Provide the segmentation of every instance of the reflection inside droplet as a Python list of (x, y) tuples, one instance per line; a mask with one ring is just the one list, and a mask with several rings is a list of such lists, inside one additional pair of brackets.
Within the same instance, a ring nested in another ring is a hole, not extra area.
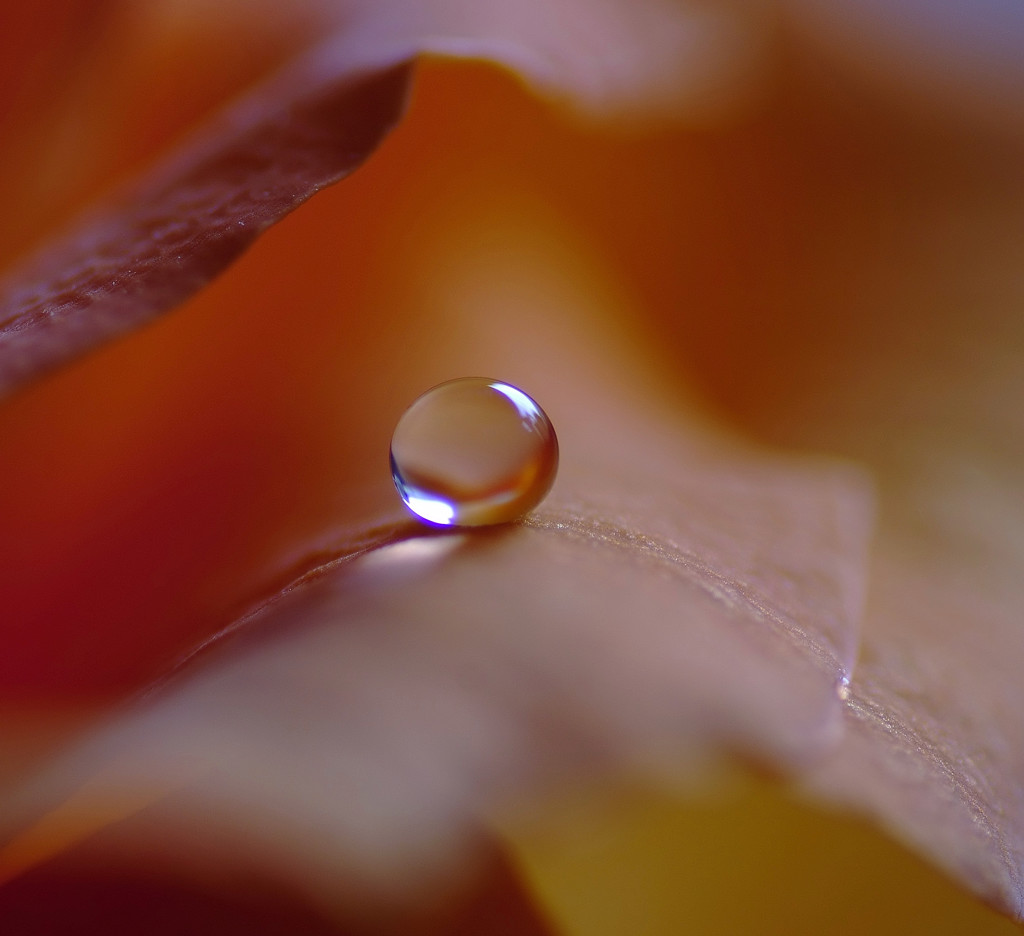
[(398, 492), (413, 514), (438, 526), (474, 526), (495, 524), (517, 519), (544, 499), (554, 480), (558, 462), (558, 444), (552, 425), (543, 410), (526, 393), (507, 383), (483, 378), (461, 378), (436, 386), (417, 399), (403, 415), (396, 428), (391, 445), (391, 470)]

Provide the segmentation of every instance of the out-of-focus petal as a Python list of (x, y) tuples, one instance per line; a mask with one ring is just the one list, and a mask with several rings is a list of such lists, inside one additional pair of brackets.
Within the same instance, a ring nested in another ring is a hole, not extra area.
[(912, 107), (942, 115), (979, 116), (991, 125), (1024, 134), (1024, 60), (1019, 52), (1024, 45), (1024, 8), (1015, 0), (840, 0), (784, 0), (793, 29), (804, 38), (891, 94), (895, 93)]
[(402, 112), (408, 76), (407, 68), (396, 67), (323, 84), (304, 74), (288, 74), (277, 85), (234, 110), (203, 137), (159, 167), (142, 183), (28, 264), (10, 279), (0, 300), (0, 393), (8, 393), (36, 376), (142, 324), (186, 299), (230, 263), (266, 228), (326, 184), (352, 171), (373, 149)]
[(346, 56), (353, 45), (363, 49), (403, 49), (410, 55), (425, 52), (461, 58), (477, 58), (502, 64), (545, 92), (590, 115), (615, 116), (634, 122), (645, 118), (718, 115), (748, 97), (763, 51), (762, 22), (753, 9), (731, 3), (701, 3), (652, 0), (624, 3), (613, 0), (520, 0), (510, 3), (491, 0), (384, 0), (367, 4), (321, 0), (317, 5), (327, 22), (341, 22), (337, 43)]

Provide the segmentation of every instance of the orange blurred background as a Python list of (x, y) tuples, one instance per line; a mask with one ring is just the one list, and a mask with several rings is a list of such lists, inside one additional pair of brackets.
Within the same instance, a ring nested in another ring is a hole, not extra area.
[[(1021, 193), (1016, 145), (968, 124), (915, 113), (782, 35), (769, 91), (745, 112), (707, 126), (615, 130), (567, 120), (491, 66), (430, 61), (421, 66), (409, 117), (356, 177), (318, 196), (267, 234), (227, 273), (176, 313), (25, 391), (0, 409), (0, 608), (5, 651), (0, 658), (0, 706), (18, 726), (51, 710), (55, 730), (23, 733), (22, 757), (33, 758), (68, 726), (146, 684), (188, 649), (228, 623), (318, 551), (343, 550), (365, 527), (398, 509), (387, 472), (387, 447), (393, 423), (408, 400), (486, 353), (487, 327), (444, 311), (446, 292), (464, 281), (466, 250), (520, 256), (556, 243), (595, 286), (591, 341), (626, 341), (657, 393), (759, 439), (850, 454), (885, 468), (886, 445), (872, 430), (872, 413), (908, 355), (943, 359), (956, 336), (957, 290), (943, 296), (918, 234), (940, 223), (949, 255), (981, 250), (1010, 224), (992, 205)], [(890, 868), (901, 884), (882, 899), (853, 880), (843, 899), (874, 910), (855, 927), (886, 931), (945, 932), (1001, 932), (1005, 926), (872, 832), (812, 813), (757, 785), (719, 812), (661, 797), (613, 797), (551, 832), (509, 830), (528, 877), (570, 933), (740, 932), (765, 920), (722, 913), (744, 894), (789, 893), (794, 904), (822, 886), (807, 865), (790, 875), (783, 860), (737, 864), (721, 857), (778, 846), (787, 860), (806, 846), (834, 856), (833, 873), (846, 876), (851, 853), (862, 865)], [(0, 31), (0, 117), (0, 192), (8, 209), (0, 226), (0, 260), (7, 262), (83, 203), (140, 167), (216, 104), (282, 59), (301, 37), (231, 43), (193, 20), (153, 22), (127, 4), (65, 1), (63, 11), (19, 6), (14, 27)], [(696, 895), (660, 879), (703, 873), (702, 854), (718, 868), (698, 916)], [(846, 931), (825, 909), (760, 932)], [(945, 222), (964, 204), (986, 227), (962, 231)]]

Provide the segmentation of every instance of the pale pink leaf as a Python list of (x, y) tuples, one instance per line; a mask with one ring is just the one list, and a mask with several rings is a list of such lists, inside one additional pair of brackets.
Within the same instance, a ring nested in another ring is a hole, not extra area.
[[(208, 860), (255, 865), (335, 908), (422, 899), (467, 869), (484, 824), (508, 807), (573, 780), (628, 768), (671, 783), (730, 755), (785, 773), (805, 769), (838, 741), (842, 699), (856, 640), (871, 503), (858, 475), (835, 463), (779, 460), (724, 446), (675, 442), (667, 425), (656, 438), (610, 421), (603, 429), (637, 459), (585, 457), (587, 434), (565, 433), (573, 456), (547, 505), (521, 524), (479, 532), (416, 536), (319, 568), (233, 627), (166, 685), (70, 752), (30, 785), (4, 826), (21, 828), (0, 861), (6, 874), (16, 874), (39, 829), (55, 822), (74, 829), (80, 817), (141, 813), (123, 827), (133, 849), (146, 850), (150, 834), (186, 868)], [(198, 854), (191, 834), (174, 834), (211, 815)]]

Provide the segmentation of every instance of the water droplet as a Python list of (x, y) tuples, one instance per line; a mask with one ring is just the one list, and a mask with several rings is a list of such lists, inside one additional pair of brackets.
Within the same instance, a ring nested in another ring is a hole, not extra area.
[(558, 444), (554, 430), (546, 414), (526, 393), (507, 383), (483, 378), (462, 378), (442, 383), (420, 396), (400, 418), (391, 443), (391, 470), (398, 492), (409, 509), (422, 519), (439, 526), (480, 526), (506, 522), (523, 516), (546, 496), (554, 480), (558, 462)]

